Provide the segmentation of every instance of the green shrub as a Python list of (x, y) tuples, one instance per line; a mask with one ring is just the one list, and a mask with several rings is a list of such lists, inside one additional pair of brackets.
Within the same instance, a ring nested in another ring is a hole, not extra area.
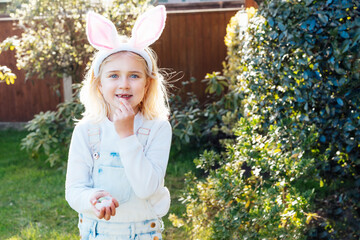
[(29, 121), (25, 127), (30, 133), (22, 140), (21, 144), (22, 148), (27, 150), (31, 155), (32, 158), (38, 158), (43, 155), (50, 166), (66, 166), (68, 149), (69, 146), (76, 119), (81, 119), (84, 108), (77, 97), (74, 100), (59, 104), (56, 111), (52, 111), (42, 112), (38, 114), (30, 121)]
[[(234, 134), (231, 130), (239, 119), (241, 115), (238, 109), (241, 100), (238, 94), (232, 86), (229, 86), (229, 79), (218, 72), (214, 72), (206, 75), (202, 81), (206, 83), (205, 93), (207, 93), (207, 98), (205, 102), (201, 103), (195, 94), (191, 92), (184, 93), (182, 88), (177, 90), (172, 93), (169, 101), (171, 110), (170, 121), (173, 128), (173, 139), (172, 143), (175, 148), (179, 150), (187, 145), (197, 146), (202, 148), (209, 147), (216, 149), (221, 148), (220, 144), (221, 140), (228, 138), (232, 138)], [(193, 78), (188, 81), (183, 81), (182, 85), (194, 84), (198, 84), (197, 80)], [(179, 97), (185, 95), (184, 98)]]
[[(172, 146), (179, 152), (183, 147), (192, 143), (198, 144), (200, 140), (201, 134), (201, 127), (200, 120), (201, 116), (200, 103), (195, 94), (191, 92), (185, 93), (183, 88), (178, 88), (170, 94), (169, 103), (171, 111), (170, 118), (170, 122), (172, 126), (173, 132)], [(193, 78), (188, 81), (182, 81), (183, 86), (196, 82), (196, 79)], [(186, 95), (186, 100), (181, 97), (182, 95)]]
[(260, 114), (263, 119), (260, 123), (264, 129), (273, 124), (279, 125), (282, 120), (294, 116), (304, 125), (295, 124), (291, 127), (305, 129), (309, 126), (315, 126), (319, 137), (310, 147), (319, 150), (324, 154), (324, 161), (317, 160), (315, 164), (319, 170), (319, 180), (324, 183), (324, 190), (316, 193), (317, 197), (313, 206), (321, 217), (308, 232), (311, 237), (351, 239), (358, 238), (360, 224), (358, 211), (360, 196), (359, 172), (360, 142), (360, 100), (359, 96), (360, 84), (360, 62), (359, 55), (360, 39), (359, 2), (350, 0), (344, 1), (310, 1), (294, 2), (271, 1), (260, 11), (262, 25), (250, 25), (249, 32), (240, 48), (243, 55), (238, 61), (241, 72), (240, 77), (249, 91), (246, 102), (246, 111), (252, 114)]
[(235, 144), (228, 143), (226, 152), (217, 154), (207, 151), (194, 162), (210, 173), (205, 179), (190, 177), (187, 183), (188, 188), (184, 195), (187, 209), (185, 226), (196, 239), (358, 239), (360, 196), (359, 160), (360, 154), (360, 74), (359, 45), (360, 39), (359, 2), (351, 0), (281, 1), (266, 1), (245, 29), (240, 26), (240, 13), (232, 19), (227, 30), (228, 34), (225, 40), (228, 47), (228, 60), (224, 74), (239, 97), (243, 99), (240, 112), (244, 117), (235, 130), (237, 137)]
[(223, 164), (215, 170), (211, 170), (212, 166), (197, 165), (203, 169), (211, 171), (209, 175), (205, 180), (197, 180), (195, 176), (188, 175), (186, 197), (183, 199), (187, 206), (186, 219), (194, 239), (305, 239), (303, 234), (309, 216), (318, 216), (310, 211), (310, 205), (315, 194), (310, 186), (317, 183), (316, 179), (310, 179), (316, 171), (314, 164), (314, 150), (304, 150), (308, 144), (316, 141), (317, 135), (312, 127), (304, 133), (301, 140), (293, 139), (298, 145), (289, 150), (287, 139), (283, 137), (283, 132), (287, 132), (287, 126), (278, 127), (271, 126), (266, 136), (261, 134), (262, 130), (258, 128), (260, 117), (256, 116), (249, 119), (242, 118), (239, 122), (239, 126), (236, 130), (236, 144), (228, 145), (226, 153), (218, 154), (205, 152), (200, 158), (199, 162), (210, 164), (214, 161), (222, 158)]
[(241, 96), (237, 90), (233, 80), (230, 75), (222, 75), (218, 72), (214, 72), (211, 74), (207, 74), (203, 81), (207, 83), (207, 87), (205, 90), (209, 97), (209, 101), (204, 105), (203, 114), (203, 129), (202, 136), (208, 138), (205, 140), (214, 139), (211, 144), (219, 144), (224, 139), (234, 137), (232, 130), (236, 123), (242, 115), (239, 109), (241, 105)]

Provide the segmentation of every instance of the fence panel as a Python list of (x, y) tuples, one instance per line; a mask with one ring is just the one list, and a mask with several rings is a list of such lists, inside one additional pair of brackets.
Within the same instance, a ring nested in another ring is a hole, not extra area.
[(175, 83), (175, 87), (182, 87), (181, 81), (188, 80), (193, 77), (198, 80), (196, 84), (190, 86), (186, 86), (184, 90), (193, 92), (198, 96), (201, 101), (205, 101), (204, 84), (200, 81), (205, 77), (206, 73), (210, 73), (214, 71), (221, 71), (223, 67), (221, 62), (225, 61), (226, 53), (226, 47), (224, 43), (224, 38), (226, 34), (226, 27), (231, 17), (235, 15), (235, 10), (214, 10), (210, 11), (196, 11), (174, 12), (168, 14), (167, 23), (162, 36), (152, 47), (156, 52), (159, 58), (159, 63), (160, 67), (173, 69), (175, 72), (182, 73), (183, 77), (179, 82)]
[[(14, 85), (6, 85), (6, 83), (0, 83), (0, 122), (21, 122), (31, 120), (34, 115), (42, 111), (53, 110), (56, 108), (57, 104), (61, 102), (61, 97), (56, 94), (53, 88), (59, 81), (55, 79), (45, 79), (41, 80), (35, 79), (31, 79), (26, 82), (24, 81), (25, 77), (24, 71), (18, 70), (16, 66), (16, 61), (13, 51), (5, 51), (0, 54), (0, 65), (7, 66), (16, 74), (17, 78)], [(16, 21), (8, 19), (4, 20), (0, 19), (0, 42), (10, 36), (22, 34), (12, 26)]]

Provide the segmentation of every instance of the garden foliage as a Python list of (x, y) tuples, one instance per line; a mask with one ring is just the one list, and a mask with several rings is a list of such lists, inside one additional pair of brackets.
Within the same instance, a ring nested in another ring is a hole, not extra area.
[[(13, 72), (12, 74), (12, 70), (6, 66), (1, 66), (0, 64), (0, 83), (4, 82), (8, 85), (16, 83), (15, 82), (16, 76)], [(15, 48), (11, 40), (5, 40), (2, 42), (0, 42), (0, 55), (2, 51), (13, 50)]]
[(2, 82), (6, 82), (7, 85), (14, 84), (15, 82), (16, 76), (13, 72), (12, 74), (11, 68), (10, 70), (7, 66), (0, 66), (0, 83)]
[[(77, 120), (81, 119), (84, 108), (77, 96), (77, 90), (73, 101), (69, 101), (59, 104), (56, 111), (52, 111), (42, 112), (36, 115), (25, 127), (30, 133), (24, 138), (23, 138), (21, 143), (22, 149), (26, 149), (30, 154), (32, 158), (36, 159), (42, 156), (45, 156), (45, 161), (49, 163), (52, 166), (60, 166), (64, 167), (67, 161), (67, 155), (73, 130)], [(79, 84), (74, 86), (78, 91)]]
[[(220, 149), (219, 142), (224, 139), (233, 137), (232, 129), (240, 115), (239, 111), (235, 109), (239, 108), (241, 99), (239, 95), (233, 88), (234, 84), (230, 84), (230, 79), (220, 75), (219, 71), (206, 75), (203, 80), (206, 84), (205, 92), (209, 95), (206, 102), (200, 103), (195, 94), (191, 92), (184, 93), (184, 87), (176, 91), (172, 92), (169, 103), (171, 110), (170, 122), (173, 128), (173, 139), (172, 143), (173, 147), (179, 150), (187, 145), (190, 145), (203, 148), (208, 147), (216, 149)], [(193, 84), (200, 84), (193, 78), (188, 81), (182, 81), (182, 85)], [(227, 92), (226, 96), (223, 92)]]
[[(242, 117), (234, 131), (236, 138), (235, 144), (227, 143), (225, 152), (218, 153), (206, 151), (194, 162), (209, 175), (204, 179), (189, 174), (184, 198), (187, 208), (184, 221), (173, 216), (173, 222), (184, 226), (191, 232), (193, 239), (358, 239), (360, 226), (360, 160), (360, 61), (359, 57), (360, 33), (360, 21), (359, 2), (354, 0), (308, 1), (269, 1), (262, 5), (245, 30), (240, 25), (240, 12), (232, 19), (227, 30), (228, 62), (223, 74), (233, 84), (242, 100)], [(214, 159), (221, 162), (215, 169)]]

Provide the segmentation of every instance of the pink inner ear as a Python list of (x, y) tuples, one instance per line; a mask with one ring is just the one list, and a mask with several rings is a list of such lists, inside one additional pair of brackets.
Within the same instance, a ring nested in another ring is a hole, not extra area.
[(161, 35), (163, 30), (165, 26), (166, 16), (166, 10), (164, 6), (160, 5), (152, 9), (145, 13), (141, 16), (139, 18), (136, 22), (134, 27), (132, 31), (132, 41), (136, 48), (143, 48), (148, 46), (155, 42)]
[(117, 32), (115, 26), (109, 20), (105, 18), (100, 15), (91, 12), (88, 14), (87, 23), (87, 35), (88, 39), (92, 46), (99, 50), (103, 49), (107, 49), (107, 50), (115, 48), (116, 42)]

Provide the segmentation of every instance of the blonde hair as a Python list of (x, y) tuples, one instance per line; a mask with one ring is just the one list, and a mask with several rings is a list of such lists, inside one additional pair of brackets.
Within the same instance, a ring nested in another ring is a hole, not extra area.
[(121, 53), (129, 54), (142, 62), (147, 76), (146, 91), (142, 101), (139, 105), (139, 110), (147, 120), (160, 119), (168, 119), (169, 115), (169, 109), (168, 98), (165, 80), (157, 65), (157, 60), (155, 52), (148, 47), (145, 50), (151, 58), (153, 71), (150, 72), (144, 58), (135, 53), (127, 51), (123, 51), (115, 53), (106, 58), (101, 64), (99, 73), (97, 77), (94, 76), (93, 65), (87, 73), (83, 82), (83, 86), (80, 92), (80, 101), (85, 107), (85, 111), (83, 114), (83, 119), (89, 120), (96, 123), (100, 122), (106, 118), (110, 112), (110, 108), (99, 89), (102, 69), (105, 63), (111, 61), (114, 54)]

